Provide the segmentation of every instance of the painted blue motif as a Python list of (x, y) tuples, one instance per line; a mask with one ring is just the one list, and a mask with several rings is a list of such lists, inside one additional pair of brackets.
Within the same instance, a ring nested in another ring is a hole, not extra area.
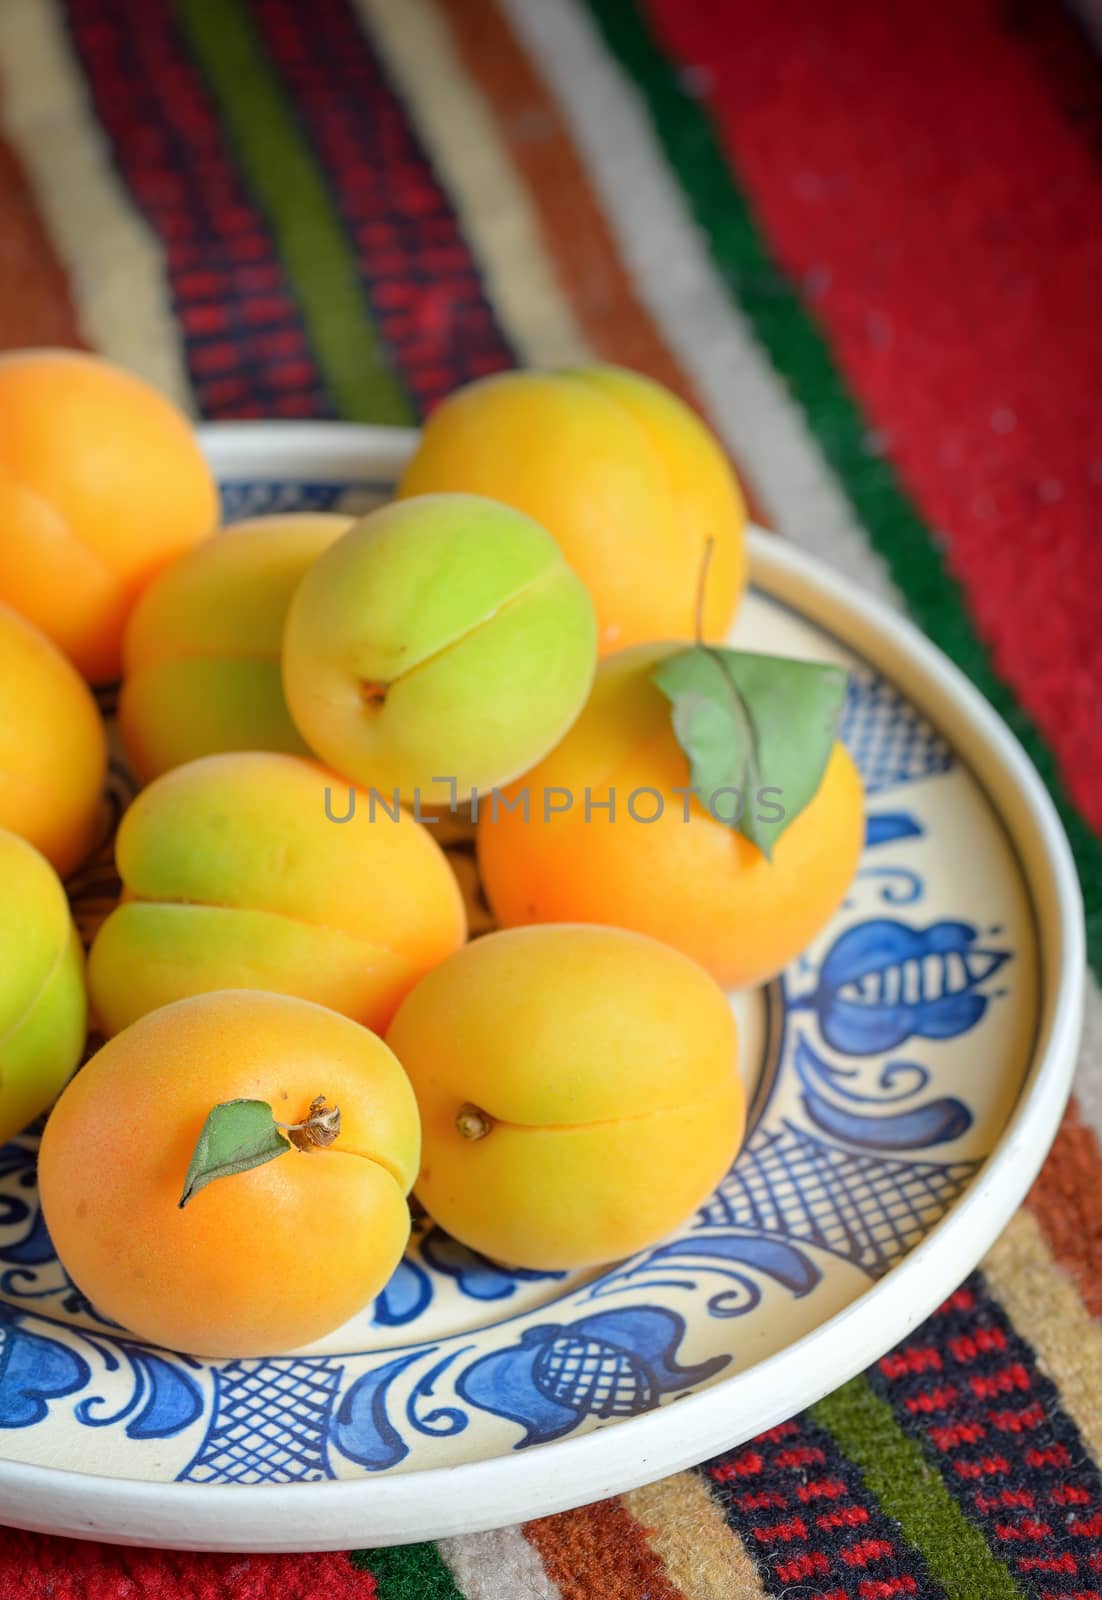
[(874, 1279), (881, 1277), (926, 1234), (968, 1186), (981, 1163), (973, 1159), (945, 1163), (913, 1160), (849, 1148), (784, 1119), (775, 1127), (764, 1122), (753, 1133), (732, 1170), (700, 1212), (697, 1225), (707, 1228), (739, 1228), (751, 1234), (780, 1237), (837, 1255)]
[(81, 1356), (60, 1341), (31, 1330), (21, 1315), (0, 1304), (0, 1428), (22, 1428), (36, 1424), (46, 1417), (51, 1402), (85, 1388), (91, 1376), (89, 1365)]
[(866, 819), (865, 845), (867, 849), (890, 843), (922, 837), (925, 831), (920, 823), (908, 812), (885, 813), (869, 814)]
[(600, 1312), (566, 1325), (542, 1324), (526, 1329), (517, 1344), (479, 1359), (462, 1373), (456, 1388), (468, 1402), (522, 1424), (526, 1432), (515, 1448), (551, 1441), (574, 1429), (583, 1417), (607, 1418), (632, 1415), (654, 1408), (665, 1395), (690, 1390), (711, 1378), (729, 1363), (730, 1356), (718, 1356), (694, 1366), (680, 1366), (675, 1358), (686, 1328), (682, 1317), (664, 1308), (651, 1306)]
[(418, 1360), (420, 1353), (415, 1351), (401, 1356), (356, 1380), (344, 1396), (334, 1418), (331, 1441), (343, 1455), (370, 1471), (378, 1471), (396, 1465), (408, 1454), (409, 1447), (388, 1414), (387, 1397), (392, 1382)]
[(398, 1327), (416, 1320), (431, 1304), (440, 1280), (451, 1280), (462, 1296), (476, 1301), (491, 1302), (509, 1299), (523, 1283), (562, 1280), (568, 1275), (562, 1272), (539, 1272), (526, 1269), (506, 1269), (456, 1241), (431, 1224), (412, 1244), (411, 1249), (375, 1303), (374, 1318), (376, 1325)]
[(466, 1297), (482, 1301), (493, 1301), (507, 1299), (514, 1295), (519, 1285), (526, 1282), (562, 1280), (568, 1275), (564, 1272), (543, 1272), (518, 1268), (506, 1269), (456, 1241), (440, 1229), (431, 1227), (422, 1239), (421, 1248), (425, 1261), (438, 1272), (452, 1278)]
[(178, 1356), (169, 1358), (151, 1349), (125, 1341), (113, 1346), (97, 1343), (106, 1371), (113, 1372), (125, 1367), (131, 1375), (131, 1393), (124, 1403), (111, 1410), (105, 1397), (92, 1395), (79, 1402), (74, 1409), (76, 1420), (89, 1427), (114, 1426), (124, 1422), (127, 1437), (137, 1440), (172, 1437), (198, 1419), (203, 1409), (203, 1396), (199, 1384), (187, 1368), (196, 1369), (201, 1365), (193, 1358)]
[[(753, 1311), (762, 1301), (761, 1280), (771, 1280), (795, 1298), (803, 1298), (819, 1284), (823, 1274), (810, 1257), (787, 1239), (767, 1236), (762, 1232), (709, 1231), (714, 1224), (702, 1213), (690, 1235), (659, 1246), (602, 1277), (590, 1290), (590, 1298), (603, 1298), (629, 1285), (653, 1291), (664, 1288), (696, 1288), (700, 1280), (717, 1279), (723, 1285), (706, 1301), (711, 1316), (718, 1318), (741, 1316)], [(691, 1279), (675, 1275), (692, 1272)]]
[(344, 1373), (343, 1363), (325, 1358), (304, 1357), (234, 1361), (213, 1366), (214, 1390), (208, 1427), (198, 1451), (178, 1477), (191, 1482), (248, 1484), (317, 1481), (334, 1475), (329, 1463), (327, 1445), (338, 1388)]
[[(972, 1124), (972, 1113), (957, 1096), (941, 1096), (886, 1113), (857, 1109), (874, 1098), (851, 1088), (848, 1081), (857, 1075), (851, 1070), (836, 1069), (820, 1057), (802, 1036), (796, 1042), (795, 1063), (804, 1091), (802, 1103), (810, 1121), (821, 1131), (860, 1148), (896, 1151), (923, 1149), (959, 1139)], [(928, 1071), (917, 1063), (887, 1062), (876, 1079), (884, 1094), (875, 1102), (882, 1106), (913, 1100), (928, 1081)], [(901, 1078), (907, 1080), (901, 1089), (896, 1088)]]
[[(33, 1130), (0, 1151), (0, 1429), (34, 1428), (63, 1414), (83, 1428), (177, 1452), (172, 1469), (181, 1481), (216, 1484), (297, 1483), (392, 1469), (420, 1446), (442, 1445), (494, 1416), (517, 1450), (652, 1409), (711, 1382), (731, 1365), (738, 1338), (766, 1299), (793, 1303), (815, 1293), (834, 1259), (875, 1281), (925, 1237), (972, 1180), (981, 1162), (974, 1143), (958, 1144), (974, 1127), (967, 1074), (938, 1071), (939, 1047), (980, 1027), (999, 998), (998, 975), (1015, 954), (1004, 931), (925, 911), (923, 863), (932, 813), (923, 810), (925, 787), (954, 768), (948, 743), (894, 686), (861, 667), (851, 676), (841, 729), (871, 799), (859, 876), (826, 951), (813, 947), (778, 988), (778, 1074), (736, 1163), (708, 1202), (678, 1235), (595, 1276), (509, 1271), (459, 1244), (427, 1222), (363, 1324), (377, 1347), (342, 1352), (219, 1362), (183, 1358), (118, 1336), (68, 1279), (53, 1252), (36, 1197)], [(223, 484), (223, 507), (228, 519), (286, 510), (328, 510), (386, 495), (388, 484)], [(474, 1327), (464, 1333), (439, 1334), (456, 1306)]]
[(407, 1256), (399, 1264), (391, 1278), (376, 1300), (374, 1310), (374, 1322), (380, 1326), (397, 1327), (415, 1321), (429, 1306), (433, 1297), (433, 1285), (428, 1273), (414, 1260)]
[(951, 769), (954, 760), (950, 746), (897, 688), (868, 669), (858, 667), (851, 670), (838, 733), (861, 772), (866, 794), (872, 796), (896, 787), (943, 774)]
[(983, 987), (1009, 958), (1009, 952), (979, 943), (980, 931), (969, 922), (945, 920), (920, 929), (889, 918), (876, 918), (849, 928), (835, 941), (822, 964), (815, 994), (794, 1004), (814, 1006), (823, 1038), (835, 1049), (855, 1056), (892, 1050), (910, 1038), (950, 1039), (969, 1030), (980, 1021), (991, 998)]
[[(347, 494), (344, 486), (326, 482), (312, 484), (274, 483), (259, 484), (239, 483), (221, 485), (221, 501), (223, 522), (230, 523), (258, 516), (292, 512), (327, 512), (338, 511)], [(381, 493), (386, 492), (388, 485), (369, 485)]]

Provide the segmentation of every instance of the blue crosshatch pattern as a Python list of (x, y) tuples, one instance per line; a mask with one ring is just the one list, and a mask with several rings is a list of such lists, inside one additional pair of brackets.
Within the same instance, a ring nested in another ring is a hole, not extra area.
[[(120, 1337), (64, 1275), (44, 1230), (34, 1185), (35, 1129), (0, 1151), (0, 1430), (41, 1426), (65, 1407), (86, 1427), (124, 1429), (129, 1440), (187, 1438), (189, 1454), (177, 1478), (207, 1484), (293, 1483), (396, 1467), (417, 1443), (454, 1438), (480, 1414), (499, 1418), (516, 1450), (563, 1436), (584, 1422), (634, 1416), (707, 1383), (731, 1364), (730, 1353), (699, 1355), (698, 1324), (750, 1315), (768, 1292), (801, 1299), (821, 1282), (824, 1256), (838, 1258), (873, 1282), (922, 1239), (971, 1181), (980, 1162), (944, 1153), (973, 1123), (964, 1088), (950, 1096), (932, 1087), (930, 1068), (897, 1053), (914, 1040), (948, 1041), (976, 1028), (999, 999), (1002, 968), (1014, 958), (1002, 929), (920, 916), (924, 887), (914, 845), (926, 832), (913, 786), (951, 771), (955, 758), (946, 742), (893, 686), (862, 667), (852, 673), (841, 731), (863, 775), (870, 806), (861, 875), (879, 881), (883, 914), (845, 925), (813, 968), (804, 960), (781, 984), (785, 1040), (778, 1071), (798, 1087), (795, 1110), (775, 1114), (776, 1086), (733, 1169), (682, 1235), (581, 1284), (564, 1274), (510, 1273), (427, 1225), (376, 1306), (374, 1326), (394, 1331), (394, 1345), (369, 1352), (209, 1362), (146, 1350)], [(333, 510), (381, 496), (386, 485), (234, 483), (221, 490), (227, 519), (291, 510)], [(468, 1334), (426, 1339), (418, 1334), (443, 1288), (493, 1315)], [(548, 1294), (537, 1310), (512, 1310), (520, 1289), (540, 1279)], [(112, 1410), (102, 1395), (113, 1374)]]

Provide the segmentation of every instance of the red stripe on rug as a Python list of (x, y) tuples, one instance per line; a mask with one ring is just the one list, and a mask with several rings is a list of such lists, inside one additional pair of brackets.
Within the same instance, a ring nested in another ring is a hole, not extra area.
[[(1050, 1571), (1081, 1580), (1102, 1569), (1102, 1482), (1072, 1418), (1062, 1409), (1056, 1385), (1038, 1369), (1033, 1353), (977, 1273), (945, 1302), (913, 1338), (884, 1357), (868, 1375), (874, 1388), (890, 1402), (900, 1427), (919, 1440), (964, 1511), (983, 1529), (992, 1549), (1010, 1566), (1030, 1594), (1039, 1575)], [(1068, 1559), (1052, 1569), (1045, 1564), (1058, 1554)]]
[(294, 288), (275, 247), (267, 219), (242, 180), (209, 93), (164, 0), (119, 0), (109, 8), (94, 0), (64, 0), (75, 51), (122, 180), (163, 246), (169, 283), (199, 410), (207, 419), (328, 416), (335, 409), (315, 366)]
[(1100, 83), (1097, 68), (1056, 7), (964, 0), (953, 6), (889, 7), (870, 0), (827, 10), (809, 0), (774, 9), (742, 0), (647, 0), (656, 30), (710, 110), (776, 255), (811, 305), (870, 424), (869, 451), (889, 457), (931, 528), (938, 530), (996, 666), (1051, 741), (1074, 797), (1095, 826), (1102, 826), (1102, 729), (1097, 688), (1102, 679), (1102, 331), (1102, 168), (1069, 107), (1053, 91), (1065, 63), (1068, 81)]
[(18, 1531), (0, 1528), (0, 1600), (173, 1600), (186, 1596), (188, 1600), (319, 1600), (375, 1600), (378, 1590), (372, 1574), (354, 1569), (345, 1553), (263, 1556), (177, 1552), (165, 1549), (138, 1549), (109, 1546)]

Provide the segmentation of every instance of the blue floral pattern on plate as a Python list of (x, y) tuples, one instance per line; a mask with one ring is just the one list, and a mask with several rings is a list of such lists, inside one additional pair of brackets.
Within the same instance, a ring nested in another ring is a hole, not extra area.
[[(51, 1430), (107, 1441), (118, 1472), (213, 1484), (300, 1482), (451, 1462), (463, 1454), (519, 1450), (647, 1411), (705, 1386), (741, 1362), (738, 1328), (778, 1323), (782, 1343), (883, 1275), (928, 1233), (975, 1177), (1025, 1072), (1036, 999), (1034, 932), (1023, 878), (990, 803), (946, 741), (900, 691), (806, 622), (803, 627), (852, 669), (842, 734), (863, 773), (868, 801), (865, 854), (849, 898), (821, 939), (766, 993), (740, 1001), (761, 1056), (748, 1139), (729, 1176), (681, 1234), (598, 1274), (511, 1272), (467, 1249), (418, 1218), (410, 1251), (374, 1307), (318, 1350), (281, 1358), (206, 1362), (148, 1348), (118, 1331), (89, 1304), (56, 1260), (38, 1208), (34, 1180), (35, 1128), (0, 1151), (0, 1430), (50, 1449)], [(978, 925), (957, 900), (942, 791), (956, 783), (953, 827), (970, 826), (969, 850), (985, 852), (1005, 889), (990, 921)], [(341, 484), (226, 483), (222, 487), (228, 518), (292, 509), (338, 509), (350, 503)], [(476, 892), (470, 839), (459, 829), (445, 841), (472, 896)], [(1002, 1084), (973, 1069), (977, 1051), (999, 1052), (1011, 1062)], [(385, 485), (365, 481), (348, 490), (357, 509), (385, 493)], [(760, 597), (779, 631), (800, 625), (779, 603)], [(91, 1451), (77, 1465), (101, 1471)]]

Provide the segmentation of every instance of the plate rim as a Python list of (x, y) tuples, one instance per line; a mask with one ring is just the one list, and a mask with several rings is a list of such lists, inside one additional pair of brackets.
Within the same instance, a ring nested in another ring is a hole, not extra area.
[[(921, 685), (954, 705), (955, 719), (975, 736), (989, 767), (1007, 779), (1033, 833), (1028, 851), (1019, 844), (1023, 823), (1011, 824), (1002, 794), (997, 811), (1018, 847), (1037, 907), (1039, 958), (1042, 972), (1041, 1035), (1021, 1091), (991, 1153), (966, 1191), (914, 1250), (840, 1311), (784, 1348), (673, 1404), (583, 1434), (473, 1462), (359, 1478), (283, 1485), (203, 1485), (106, 1476), (0, 1458), (0, 1519), (23, 1529), (130, 1544), (258, 1553), (313, 1551), (408, 1543), (487, 1530), (591, 1503), (696, 1464), (797, 1413), (869, 1366), (916, 1325), (970, 1272), (1021, 1204), (1055, 1137), (1072, 1085), (1081, 1031), (1085, 988), (1085, 931), (1077, 869), (1054, 803), (1015, 735), (962, 672), (903, 615), (795, 545), (755, 527), (749, 533), (750, 582), (815, 619), (825, 610), (842, 643), (911, 666)], [(286, 464), (305, 455), (317, 461), (320, 481), (341, 475), (364, 480), (366, 467), (385, 475), (400, 467), (415, 445), (416, 430), (352, 424), (259, 421), (202, 425), (199, 442), (223, 474), (256, 472), (278, 481)], [(301, 468), (287, 472), (288, 481), (302, 481)]]

